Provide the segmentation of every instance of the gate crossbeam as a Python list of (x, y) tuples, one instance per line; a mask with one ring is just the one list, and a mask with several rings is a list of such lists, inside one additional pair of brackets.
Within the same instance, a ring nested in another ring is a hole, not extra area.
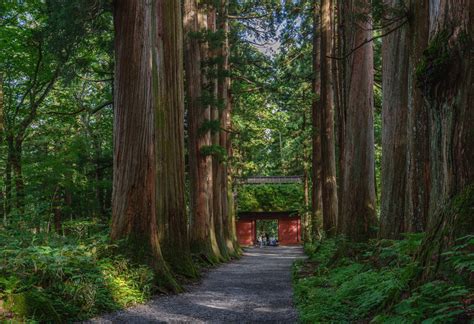
[(253, 176), (255, 177), (241, 178), (237, 179), (237, 183), (240, 184), (275, 184), (298, 183), (302, 183), (302, 176)]

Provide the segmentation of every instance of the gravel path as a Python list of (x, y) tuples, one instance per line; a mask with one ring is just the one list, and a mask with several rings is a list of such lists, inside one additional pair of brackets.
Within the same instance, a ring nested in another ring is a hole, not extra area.
[(183, 322), (198, 323), (208, 322), (217, 323), (247, 323), (260, 322), (283, 323), (293, 323), (297, 321), (297, 314), (292, 304), (291, 266), (294, 260), (303, 257), (302, 247), (265, 247), (263, 248), (251, 248), (245, 249), (243, 257), (239, 260), (221, 266), (208, 272), (204, 277), (201, 284), (189, 287), (186, 293), (175, 295), (157, 297), (147, 304), (110, 314), (88, 322), (91, 323), (179, 323)]

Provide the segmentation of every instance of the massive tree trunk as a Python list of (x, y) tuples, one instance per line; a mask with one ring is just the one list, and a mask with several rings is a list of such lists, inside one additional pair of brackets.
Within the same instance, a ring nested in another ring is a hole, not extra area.
[(156, 216), (156, 186), (154, 128), (155, 128), (152, 89), (152, 21), (152, 6), (150, 2), (137, 1), (117, 1), (114, 8), (115, 44), (116, 63), (115, 67), (114, 120), (114, 155), (112, 223), (111, 237), (112, 241), (123, 240), (122, 251), (138, 262), (149, 263), (157, 274), (156, 278), (160, 285), (174, 290), (177, 286), (169, 272), (161, 253)]
[(431, 187), (427, 235), (418, 258), (424, 268), (424, 276), (429, 276), (439, 265), (438, 261), (445, 247), (453, 244), (455, 239), (465, 235), (474, 233), (474, 221), (472, 215), (474, 204), (474, 135), (474, 111), (471, 106), (474, 99), (473, 65), (474, 61), (473, 48), (474, 23), (474, 2), (467, 0), (454, 0), (438, 1), (430, 0), (429, 43), (416, 67), (416, 85), (421, 88), (425, 103), (424, 107), (429, 116), (430, 140), (430, 155)]
[(203, 102), (206, 82), (203, 71), (203, 62), (206, 58), (206, 44), (199, 42), (198, 33), (207, 31), (207, 18), (203, 9), (198, 7), (197, 0), (185, 0), (184, 7), (185, 51), (185, 62), (188, 115), (189, 158), (191, 189), (191, 250), (212, 263), (218, 261), (219, 251), (215, 237), (214, 224), (212, 216), (212, 164), (211, 155), (205, 154), (202, 149), (211, 145), (210, 131), (202, 126), (210, 120), (210, 106)]
[(320, 232), (323, 221), (322, 220), (323, 211), (322, 196), (321, 151), (321, 118), (320, 89), (321, 85), (320, 80), (320, 34), (319, 30), (320, 24), (320, 15), (319, 0), (314, 0), (313, 17), (313, 33), (312, 62), (313, 66), (312, 81), (312, 89), (313, 93), (312, 104), (312, 185), (312, 203), (311, 226), (311, 235), (314, 242), (320, 235)]
[(334, 125), (333, 79), (332, 78), (332, 55), (333, 29), (334, 9), (332, 0), (321, 0), (321, 46), (320, 50), (321, 64), (321, 90), (321, 99), (320, 103), (321, 107), (321, 161), (323, 213), (323, 228), (327, 235), (334, 235), (336, 232), (338, 209), (337, 184), (336, 179), (335, 150)]
[(184, 150), (184, 96), (183, 43), (181, 5), (179, 1), (156, 0), (153, 15), (153, 25), (154, 29), (153, 38), (154, 45), (153, 56), (153, 95), (155, 112), (156, 172), (156, 202), (157, 206), (156, 213), (164, 257), (177, 274), (195, 278), (197, 274), (192, 261), (189, 244), (185, 199)]
[[(383, 23), (390, 26), (384, 32), (389, 34), (383, 38), (382, 49), (383, 81), (382, 136), (382, 161), (380, 229), (379, 236), (383, 238), (398, 239), (402, 233), (407, 231), (405, 224), (408, 216), (405, 211), (406, 184), (407, 172), (407, 133), (408, 89), (408, 26), (402, 22), (398, 24), (391, 23), (399, 18), (391, 15), (386, 17)], [(399, 0), (386, 0), (385, 4), (393, 9), (399, 4)], [(390, 31), (396, 27), (396, 31)]]
[(353, 0), (345, 2), (346, 45), (348, 49), (353, 49), (346, 59), (347, 71), (345, 88), (346, 94), (344, 141), (344, 149), (342, 153), (343, 165), (342, 181), (343, 185), (341, 198), (341, 228), (346, 237), (356, 241), (364, 241), (373, 236), (376, 219), (375, 212), (374, 147), (373, 108), (373, 46), (372, 41), (358, 48), (357, 47), (372, 37), (370, 20), (357, 18), (362, 15), (366, 17), (370, 17), (368, 10), (370, 4), (368, 0), (360, 1)]
[(422, 57), (428, 43), (429, 19), (430, 12), (429, 5), (429, 0), (412, 0), (410, 4), (412, 15), (410, 26), (409, 75), (408, 85), (409, 89), (408, 96), (408, 135), (407, 140), (408, 148), (407, 191), (405, 213), (409, 217), (406, 222), (405, 227), (406, 231), (415, 232), (425, 231), (429, 208), (431, 179), (430, 172), (429, 151), (430, 149), (428, 112), (424, 106), (424, 100), (417, 84), (415, 71)]

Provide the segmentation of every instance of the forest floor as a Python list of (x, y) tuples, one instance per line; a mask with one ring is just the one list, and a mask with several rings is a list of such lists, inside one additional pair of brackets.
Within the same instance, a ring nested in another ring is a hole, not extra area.
[(292, 285), (292, 265), (295, 260), (304, 257), (303, 248), (299, 247), (278, 247), (246, 248), (242, 258), (209, 271), (198, 285), (188, 287), (187, 292), (176, 295), (159, 296), (148, 303), (93, 319), (87, 323), (125, 323), (202, 322), (255, 322), (260, 321), (290, 323), (297, 321), (297, 312), (292, 303), (293, 296)]

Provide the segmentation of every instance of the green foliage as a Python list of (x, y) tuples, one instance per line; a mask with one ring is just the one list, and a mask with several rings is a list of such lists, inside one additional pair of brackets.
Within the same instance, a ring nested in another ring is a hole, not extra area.
[(423, 91), (425, 95), (429, 96), (434, 85), (445, 78), (452, 56), (452, 51), (449, 46), (448, 40), (449, 42), (450, 34), (445, 30), (437, 33), (432, 39), (423, 53), (423, 57), (418, 64), (415, 71), (418, 85)]
[[(34, 234), (30, 232), (21, 232), (13, 230), (2, 231), (0, 236), (0, 299), (5, 301), (4, 308), (18, 319), (29, 319), (45, 322), (60, 322), (85, 319), (101, 313), (114, 310), (146, 301), (157, 288), (154, 284), (154, 276), (152, 270), (145, 265), (135, 264), (123, 256), (116, 254), (114, 245), (109, 245), (109, 232), (97, 224), (89, 222), (78, 222), (76, 227), (72, 222), (66, 227), (72, 232), (66, 237), (46, 233)], [(84, 227), (88, 227), (89, 234), (84, 235)]]
[(220, 130), (221, 129), (220, 120), (205, 120), (207, 121), (203, 122), (198, 131), (201, 136), (205, 134), (209, 131), (213, 134), (218, 133)]
[(246, 185), (239, 187), (237, 199), (238, 211), (298, 211), (303, 205), (304, 194), (302, 186), (299, 184), (291, 184), (274, 185), (267, 184), (263, 185)]
[[(423, 234), (413, 234), (400, 241), (381, 240), (355, 246), (340, 238), (330, 239), (304, 247), (309, 258), (306, 264), (296, 264), (294, 273), (295, 281), (295, 298), (302, 322), (309, 323), (334, 323), (365, 322), (372, 321), (378, 323), (440, 323), (466, 321), (474, 307), (468, 303), (474, 292), (467, 281), (459, 280), (458, 276), (446, 272), (442, 277), (422, 284), (418, 287), (413, 287), (413, 279), (419, 270), (417, 263), (413, 261), (423, 238)], [(446, 263), (445, 267), (456, 267), (466, 269), (473, 264), (472, 259), (465, 259), (469, 252), (464, 252), (463, 261), (458, 256)], [(465, 242), (456, 247), (452, 251), (463, 251)]]
[(209, 145), (207, 146), (203, 146), (200, 151), (202, 155), (207, 156), (212, 156), (216, 158), (220, 162), (224, 162), (227, 158), (227, 154), (226, 149), (219, 145)]

